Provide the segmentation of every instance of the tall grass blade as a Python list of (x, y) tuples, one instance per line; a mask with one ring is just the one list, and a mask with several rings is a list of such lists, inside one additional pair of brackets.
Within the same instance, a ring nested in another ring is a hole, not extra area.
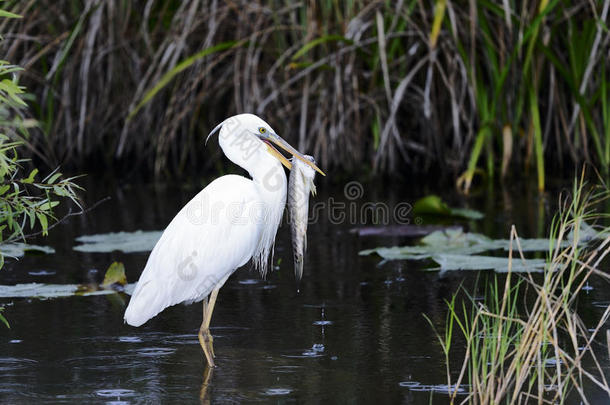
[(162, 76), (160, 80), (149, 90), (144, 95), (141, 100), (128, 115), (127, 120), (129, 120), (161, 90), (177, 75), (191, 66), (206, 56), (232, 48), (238, 45), (243, 45), (245, 42), (231, 41), (218, 44), (205, 49), (185, 59), (179, 63), (173, 68)]

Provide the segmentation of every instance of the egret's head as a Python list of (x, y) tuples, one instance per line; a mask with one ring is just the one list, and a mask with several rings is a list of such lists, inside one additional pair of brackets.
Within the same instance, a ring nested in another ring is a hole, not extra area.
[(239, 150), (244, 160), (252, 156), (263, 148), (264, 151), (279, 160), (287, 169), (292, 169), (292, 165), (288, 159), (277, 150), (275, 146), (277, 146), (296, 158), (302, 161), (323, 175), (325, 175), (316, 165), (315, 163), (308, 159), (284, 140), (263, 120), (259, 117), (253, 114), (240, 114), (227, 119), (214, 128), (207, 138), (206, 141), (215, 133), (220, 129), (220, 142), (226, 155), (228, 149), (234, 150)]

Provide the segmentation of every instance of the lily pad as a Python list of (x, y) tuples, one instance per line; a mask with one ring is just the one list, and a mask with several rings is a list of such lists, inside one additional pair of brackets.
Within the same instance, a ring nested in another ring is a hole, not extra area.
[(26, 251), (31, 251), (43, 253), (48, 254), (52, 254), (56, 251), (52, 248), (47, 246), (33, 245), (18, 242), (16, 243), (6, 243), (0, 244), (0, 251), (2, 255), (10, 257), (23, 257)]
[[(0, 285), (0, 298), (34, 298), (45, 299), (74, 296), (79, 295), (85, 296), (115, 294), (118, 290), (110, 289), (98, 289), (94, 286), (71, 284), (55, 284), (33, 283), (28, 283), (9, 286), (4, 285)], [(126, 285), (123, 291), (128, 294), (132, 293), (136, 283)]]
[(162, 235), (162, 231), (143, 231), (139, 230), (134, 232), (121, 232), (80, 236), (75, 240), (83, 244), (77, 245), (73, 249), (80, 252), (105, 253), (115, 251), (121, 251), (125, 253), (144, 252), (151, 251)]
[[(509, 262), (508, 258), (476, 255), (452, 254), (440, 254), (432, 257), (433, 260), (440, 265), (440, 271), (470, 270), (493, 270), (497, 272), (508, 272)], [(523, 260), (519, 258), (513, 258), (511, 271), (516, 272), (542, 272), (547, 262), (543, 259), (527, 259)]]
[(480, 219), (485, 216), (480, 212), (475, 210), (463, 208), (455, 208), (449, 207), (438, 195), (430, 195), (417, 200), (413, 206), (413, 215), (422, 214), (446, 216), (457, 217), (468, 219)]
[[(458, 270), (485, 270), (489, 269), (499, 272), (508, 272), (508, 259), (504, 257), (485, 256), (477, 254), (488, 251), (510, 251), (510, 240), (504, 239), (491, 239), (483, 235), (475, 233), (466, 233), (459, 229), (447, 229), (442, 231), (436, 231), (421, 239), (420, 244), (415, 246), (383, 247), (360, 251), (360, 255), (378, 254), (385, 260), (419, 260), (431, 258), (439, 264), (441, 271)], [(515, 252), (519, 249), (524, 252), (549, 251), (552, 241), (548, 239), (521, 239), (513, 242), (512, 247)], [(523, 260), (515, 256), (512, 262), (512, 270), (516, 272), (532, 272), (543, 271), (545, 267), (545, 259), (529, 259)], [(583, 222), (581, 226), (578, 240), (582, 246), (593, 240), (605, 239), (609, 234), (607, 229), (597, 230)], [(567, 247), (572, 243), (573, 235), (571, 235), (560, 243), (561, 248)]]
[(435, 231), (449, 229), (462, 229), (457, 226), (449, 227), (434, 225), (421, 225), (403, 224), (401, 225), (369, 226), (357, 227), (350, 229), (350, 233), (356, 234), (360, 237), (371, 236), (386, 236), (417, 237), (423, 237)]
[[(606, 228), (602, 228), (596, 227), (589, 225), (587, 222), (583, 221), (579, 225), (578, 240), (585, 242), (587, 242), (598, 239), (604, 239), (610, 235), (610, 229)], [(573, 240), (575, 236), (574, 230), (572, 230), (568, 237), (569, 240)]]
[[(488, 251), (501, 250), (508, 251), (510, 248), (510, 240), (504, 239), (491, 239), (482, 234), (472, 233), (466, 233), (459, 229), (446, 229), (448, 230), (434, 232), (423, 238), (420, 245), (395, 247), (382, 247), (361, 251), (359, 255), (367, 255), (376, 253), (386, 260), (419, 260), (431, 258), (436, 255), (447, 254), (472, 255)], [(549, 249), (550, 243), (550, 239), (518, 239), (523, 252), (545, 251)], [(513, 250), (517, 251), (517, 244), (513, 241)], [(561, 246), (568, 246), (570, 242), (564, 241)]]

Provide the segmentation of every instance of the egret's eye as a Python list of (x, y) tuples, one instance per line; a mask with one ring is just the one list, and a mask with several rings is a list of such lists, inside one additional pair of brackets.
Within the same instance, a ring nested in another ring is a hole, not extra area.
[(259, 133), (264, 134), (267, 132), (266, 128), (262, 127), (259, 127), (258, 129)]

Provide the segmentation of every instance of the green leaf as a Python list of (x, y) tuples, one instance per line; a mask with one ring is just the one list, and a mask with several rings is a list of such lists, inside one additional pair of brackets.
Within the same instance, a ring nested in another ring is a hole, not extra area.
[(423, 214), (446, 215), (450, 215), (451, 211), (447, 204), (441, 200), (440, 196), (434, 195), (430, 195), (420, 199), (416, 201), (413, 207), (413, 214)]
[(440, 31), (442, 22), (445, 14), (446, 4), (447, 0), (437, 0), (434, 10), (434, 17), (433, 24), (429, 39), (430, 43), (430, 46), (433, 50), (436, 46), (437, 41)]
[(47, 183), (50, 184), (54, 184), (56, 180), (60, 178), (62, 175), (62, 173), (58, 173), (60, 172), (54, 174), (48, 179)]
[[(4, 316), (0, 313), (0, 321), (5, 324), (6, 327), (10, 329), (10, 326), (8, 322)], [(0, 312), (3, 311), (4, 309), (5, 308), (0, 308)]]
[(22, 180), (23, 183), (30, 184), (34, 182), (34, 179), (37, 173), (38, 173), (38, 169), (33, 169), (28, 177), (28, 178)]
[(13, 13), (9, 12), (5, 10), (0, 10), (0, 17), (8, 18), (12, 18), (21, 19), (22, 17), (23, 16)]
[(450, 208), (438, 195), (430, 195), (417, 200), (413, 206), (413, 214), (418, 215), (422, 214), (429, 215), (433, 215), (457, 217), (468, 219), (480, 219), (485, 216), (480, 212), (472, 209), (460, 208)]
[(40, 205), (40, 209), (43, 211), (49, 211), (54, 207), (58, 205), (59, 205), (59, 201), (47, 201)]
[(125, 269), (123, 263), (119, 262), (113, 262), (109, 267), (106, 272), (102, 285), (103, 288), (109, 287), (113, 284), (117, 283), (124, 286), (127, 282), (125, 273)]
[(60, 186), (53, 186), (53, 191), (55, 195), (60, 196), (69, 196), (69, 192)]
[(31, 210), (32, 211), (28, 211), (28, 215), (30, 220), (30, 229), (33, 229), (35, 225), (36, 218), (35, 211)]
[(42, 235), (44, 236), (48, 235), (48, 220), (46, 215), (41, 213), (38, 213), (36, 214), (42, 228)]

